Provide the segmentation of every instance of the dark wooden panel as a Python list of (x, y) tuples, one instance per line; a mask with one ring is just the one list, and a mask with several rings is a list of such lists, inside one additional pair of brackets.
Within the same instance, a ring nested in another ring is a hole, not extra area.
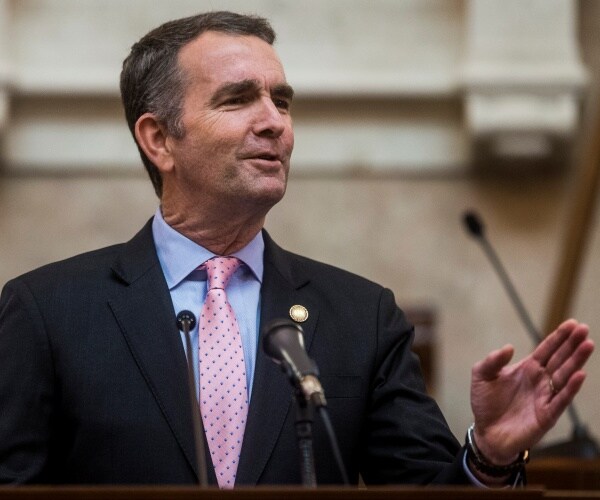
[(527, 467), (528, 484), (533, 485), (541, 485), (547, 489), (556, 490), (595, 490), (600, 493), (600, 460), (585, 460), (565, 458), (551, 458), (537, 459), (533, 458), (531, 463)]

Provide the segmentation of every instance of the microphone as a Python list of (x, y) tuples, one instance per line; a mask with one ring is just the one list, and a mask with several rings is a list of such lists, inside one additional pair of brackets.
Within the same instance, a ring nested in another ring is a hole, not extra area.
[(196, 323), (196, 319), (194, 315), (191, 311), (187, 310), (183, 310), (178, 313), (176, 320), (177, 328), (187, 334), (195, 327)]
[(316, 364), (309, 357), (305, 349), (303, 331), (300, 325), (287, 319), (276, 319), (269, 322), (262, 330), (264, 351), (275, 363), (279, 364), (297, 391), (298, 407), (296, 422), (297, 434), (301, 463), (301, 475), (305, 486), (316, 487), (316, 478), (314, 468), (314, 459), (312, 449), (312, 418), (310, 410), (306, 402), (312, 402), (321, 416), (331, 447), (334, 458), (340, 472), (343, 484), (349, 485), (348, 477), (332, 423), (328, 413), (326, 400), (323, 389), (318, 378), (319, 373)]
[(192, 351), (191, 338), (191, 332), (196, 324), (196, 318), (192, 312), (188, 310), (182, 310), (177, 314), (176, 321), (177, 328), (184, 332), (187, 357), (189, 399), (192, 411), (192, 416), (194, 443), (194, 448), (198, 470), (199, 480), (199, 485), (204, 488), (208, 486), (208, 477), (205, 450), (204, 431), (198, 401), (196, 395), (197, 393), (194, 372), (194, 359)]
[(307, 401), (311, 401), (318, 407), (326, 407), (326, 401), (323, 389), (318, 378), (318, 370), (315, 363), (307, 355), (304, 345), (303, 331), (300, 325), (287, 319), (276, 319), (269, 322), (263, 329), (263, 348), (266, 354), (275, 362), (280, 365), (292, 384), (302, 393)]
[(473, 211), (466, 211), (463, 217), (463, 220), (465, 224), (467, 229), (471, 235), (477, 238), (484, 237), (484, 229), (483, 224), (481, 220), (477, 214)]
[(514, 286), (499, 258), (494, 249), (486, 237), (483, 223), (478, 214), (474, 211), (470, 210), (465, 212), (463, 216), (463, 221), (468, 233), (480, 243), (502, 283), (520, 318), (532, 340), (537, 345), (542, 339), (542, 338), (533, 323)]
[[(534, 324), (505, 269), (494, 249), (485, 235), (484, 225), (479, 215), (473, 209), (463, 213), (463, 222), (468, 233), (480, 243), (501, 281), (525, 328), (536, 346), (542, 340), (542, 336)], [(551, 445), (544, 449), (538, 450), (538, 456), (554, 456), (559, 455), (584, 458), (597, 458), (600, 454), (600, 449), (594, 439), (588, 434), (586, 426), (582, 424), (574, 404), (572, 403), (566, 408), (573, 427), (571, 441)]]

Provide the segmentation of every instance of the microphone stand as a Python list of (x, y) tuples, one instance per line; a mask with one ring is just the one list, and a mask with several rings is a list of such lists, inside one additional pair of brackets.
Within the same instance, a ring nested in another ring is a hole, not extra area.
[[(483, 223), (478, 215), (473, 211), (464, 213), (464, 222), (470, 235), (474, 237), (481, 245), (501, 281), (527, 332), (535, 345), (541, 343), (542, 337), (534, 324), (513, 284), (493, 247), (485, 236)], [(535, 449), (535, 455), (539, 457), (564, 457), (594, 459), (600, 457), (600, 448), (597, 442), (588, 432), (587, 428), (581, 421), (575, 407), (572, 402), (566, 409), (572, 424), (572, 432), (570, 440), (541, 447)]]
[(186, 349), (189, 399), (191, 405), (195, 456), (198, 469), (199, 485), (202, 488), (208, 488), (208, 480), (207, 465), (205, 451), (204, 430), (198, 402), (196, 395), (197, 391), (194, 372), (191, 338), (191, 331), (194, 327), (196, 323), (195, 316), (190, 311), (184, 310), (179, 313), (177, 317), (177, 327), (184, 332)]
[(312, 404), (308, 403), (304, 395), (300, 390), (295, 390), (296, 408), (296, 416), (295, 427), (299, 453), (301, 478), (303, 486), (309, 488), (316, 488), (317, 485), (315, 467), (312, 436), (313, 412)]

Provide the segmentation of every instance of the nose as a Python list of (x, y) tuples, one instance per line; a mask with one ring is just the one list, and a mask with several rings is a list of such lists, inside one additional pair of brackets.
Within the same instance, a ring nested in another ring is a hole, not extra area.
[(281, 112), (270, 97), (265, 96), (258, 101), (256, 120), (255, 119), (254, 130), (255, 134), (262, 137), (271, 137), (276, 138), (282, 135), (289, 120), (286, 115)]

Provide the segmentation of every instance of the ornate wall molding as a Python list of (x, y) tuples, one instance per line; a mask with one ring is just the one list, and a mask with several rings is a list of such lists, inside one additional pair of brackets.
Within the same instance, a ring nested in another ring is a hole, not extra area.
[(529, 161), (549, 161), (564, 156), (560, 151), (570, 145), (572, 137), (578, 126), (580, 97), (588, 77), (580, 57), (577, 34), (577, 6), (574, 0), (469, 0), (467, 8), (467, 29), (464, 71), (466, 121), (478, 160)]
[[(271, 19), (279, 34), (277, 47), (298, 97), (294, 112), (297, 136), (294, 164), (296, 172), (339, 174), (351, 172), (444, 172), (465, 170), (481, 150), (511, 159), (517, 151), (526, 157), (556, 153), (543, 147), (549, 137), (567, 143), (578, 122), (578, 95), (585, 81), (585, 71), (579, 59), (575, 23), (577, 13), (575, 0), (374, 0), (368, 3), (360, 0), (253, 0), (250, 9)], [(165, 5), (145, 0), (0, 0), (0, 128), (4, 122), (4, 146), (0, 154), (8, 170), (109, 170), (128, 171), (141, 168), (138, 155), (122, 117), (118, 94), (118, 76), (122, 59), (139, 36), (165, 20), (214, 8), (213, 1), (174, 0)], [(248, 12), (248, 1), (232, 0), (226, 7)]]

